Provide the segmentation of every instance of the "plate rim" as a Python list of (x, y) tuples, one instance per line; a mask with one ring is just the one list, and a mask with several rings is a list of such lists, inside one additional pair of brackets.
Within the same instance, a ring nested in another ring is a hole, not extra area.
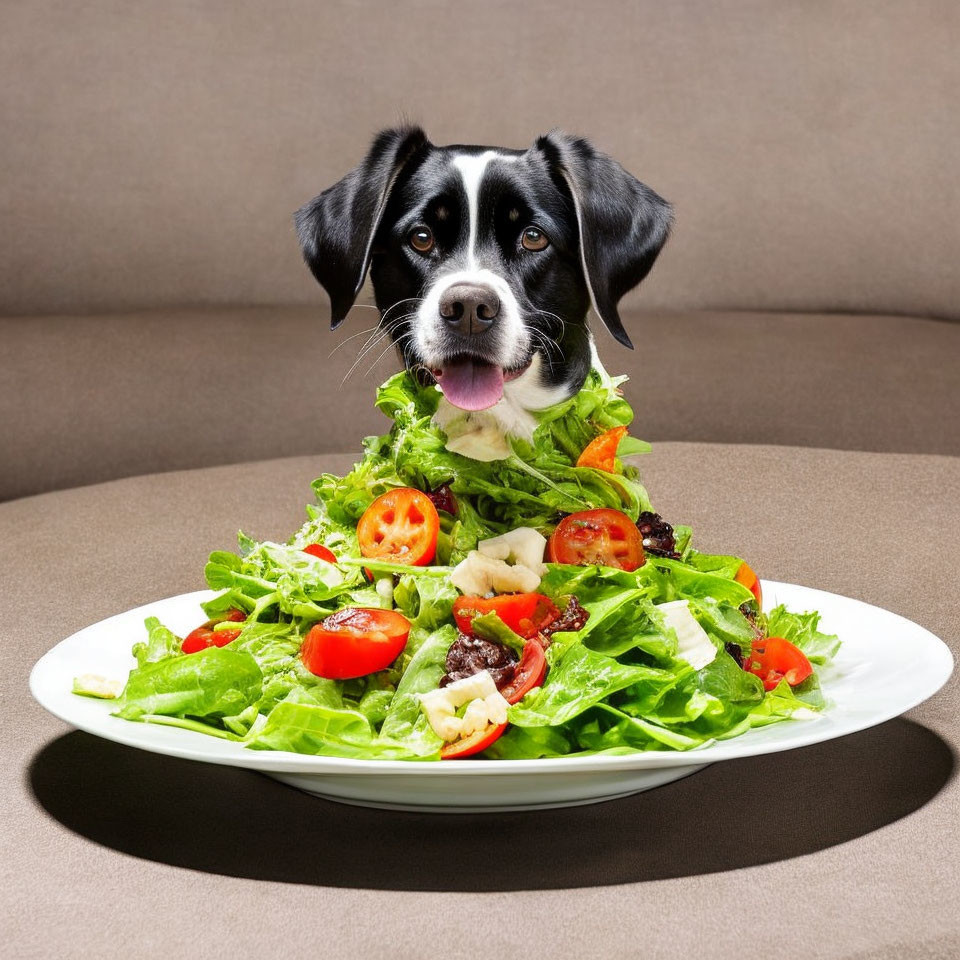
[(921, 632), (938, 662), (932, 665), (936, 677), (904, 702), (887, 709), (880, 707), (832, 736), (817, 736), (816, 720), (829, 714), (798, 722), (811, 724), (811, 732), (786, 742), (750, 743), (748, 734), (684, 752), (646, 751), (620, 755), (595, 755), (536, 759), (492, 760), (463, 759), (456, 762), (366, 759), (303, 754), (286, 751), (252, 751), (237, 744), (236, 753), (208, 754), (202, 744), (211, 742), (207, 734), (186, 730), (175, 731), (184, 738), (184, 745), (134, 742), (120, 733), (134, 722), (111, 717), (119, 726), (105, 729), (58, 708), (40, 689), (41, 682), (57, 651), (76, 637), (118, 618), (152, 610), (158, 604), (174, 600), (201, 602), (216, 593), (209, 590), (198, 590), (163, 598), (108, 616), (67, 636), (43, 654), (30, 670), (29, 686), (32, 696), (44, 709), (72, 727), (115, 743), (175, 758), (262, 771), (327, 776), (413, 775), (418, 777), (515, 776), (588, 773), (700, 765), (788, 751), (855, 734), (905, 714), (937, 693), (948, 681), (954, 670), (954, 657), (948, 645), (928, 629), (898, 613), (852, 597), (798, 584), (762, 579), (763, 590), (776, 594), (777, 588), (800, 589), (815, 601), (818, 596), (853, 604), (885, 615)]

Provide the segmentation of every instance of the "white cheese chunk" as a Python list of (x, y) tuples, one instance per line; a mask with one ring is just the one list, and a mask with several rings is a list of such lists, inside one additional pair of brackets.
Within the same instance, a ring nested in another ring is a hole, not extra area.
[(440, 424), (447, 436), (446, 446), (447, 450), (478, 461), (487, 462), (505, 459), (511, 455), (512, 451), (508, 441), (495, 421), (484, 418), (463, 418)]
[(446, 449), (466, 457), (483, 462), (505, 459), (513, 453), (506, 435), (510, 431), (505, 429), (499, 418), (490, 410), (466, 413), (448, 402), (442, 397), (432, 421), (446, 434)]
[(492, 592), (504, 593), (513, 592), (532, 592), (540, 585), (541, 574), (519, 564), (511, 566), (504, 560), (487, 556), (477, 551), (470, 551), (467, 557), (452, 570), (450, 580), (464, 594), (482, 596)]
[(488, 723), (498, 724), (507, 723), (507, 711), (510, 704), (502, 695), (499, 691), (494, 692), (483, 699), (486, 706)]
[(495, 538), (479, 541), (476, 551), (472, 551), (452, 571), (451, 580), (455, 586), (465, 594), (481, 596), (493, 592), (531, 592), (536, 590), (547, 568), (543, 561), (546, 540), (535, 528), (519, 527)]
[(485, 728), (488, 722), (487, 715), (487, 706), (485, 700), (479, 699), (475, 699), (468, 704), (461, 720), (461, 725), (460, 736), (465, 737), (470, 735)]
[(547, 541), (537, 530), (527, 527), (519, 527), (497, 537), (478, 542), (477, 550), (483, 555), (525, 567), (542, 577), (547, 571), (543, 559)]
[(477, 673), (453, 682), (442, 689), (452, 699), (454, 706), (458, 707), (476, 698), (483, 698), (498, 692), (491, 674), (486, 669)]
[[(450, 742), (484, 729), (489, 723), (501, 724), (506, 722), (508, 703), (499, 692), (489, 672), (482, 671), (471, 676), (454, 682), (445, 687), (419, 695), (420, 705), (432, 728), (443, 740)], [(468, 704), (462, 718), (456, 716), (457, 709), (464, 704)]]
[(387, 609), (392, 609), (393, 605), (394, 586), (393, 575), (390, 574), (385, 576), (379, 576), (376, 581), (375, 589), (381, 601), (381, 605)]
[(117, 699), (123, 690), (125, 684), (121, 681), (109, 679), (100, 675), (86, 674), (75, 678), (73, 684), (73, 693), (103, 699)]
[(673, 628), (676, 634), (678, 643), (677, 657), (684, 660), (698, 670), (714, 660), (717, 654), (717, 648), (691, 612), (687, 600), (676, 600), (657, 605), (656, 609), (664, 615), (667, 626)]

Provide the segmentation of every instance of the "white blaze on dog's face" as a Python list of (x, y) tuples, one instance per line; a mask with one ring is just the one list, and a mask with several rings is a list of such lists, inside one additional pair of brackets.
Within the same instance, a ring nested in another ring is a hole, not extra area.
[(436, 380), (450, 405), (472, 413), (489, 410), (508, 432), (528, 433), (534, 421), (527, 412), (555, 404), (580, 389), (591, 365), (591, 339), (585, 321), (590, 305), (617, 339), (631, 346), (616, 310), (617, 301), (647, 274), (666, 238), (671, 218), (668, 204), (586, 141), (555, 134), (542, 138), (528, 151), (466, 146), (435, 147), (415, 128), (381, 133), (361, 167), (297, 212), (297, 225), (306, 260), (331, 297), (334, 327), (346, 316), (369, 268), (383, 325), (389, 330), (407, 367)]
[[(506, 432), (527, 433), (529, 424), (522, 411), (545, 408), (563, 398), (567, 390), (565, 384), (544, 384), (538, 356), (532, 349), (533, 328), (525, 325), (519, 301), (503, 273), (499, 255), (480, 242), (479, 214), (481, 190), (488, 167), (518, 162), (516, 156), (487, 149), (481, 153), (456, 153), (449, 162), (460, 174), (464, 196), (466, 242), (452, 253), (444, 267), (429, 284), (412, 328), (416, 351), (452, 405), (468, 412), (496, 408)], [(483, 352), (475, 351), (469, 340), (464, 351), (457, 333), (483, 337), (488, 320), (490, 329), (487, 344), (476, 344)], [(504, 398), (506, 384), (515, 383), (524, 390), (523, 402), (517, 402), (515, 386)]]

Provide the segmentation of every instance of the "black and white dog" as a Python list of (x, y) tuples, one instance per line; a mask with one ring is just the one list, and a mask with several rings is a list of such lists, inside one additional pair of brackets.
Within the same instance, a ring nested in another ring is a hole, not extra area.
[(333, 329), (345, 319), (369, 271), (381, 317), (407, 368), (435, 379), (451, 407), (437, 412), (441, 421), (470, 410), (472, 419), (493, 419), (503, 432), (529, 436), (535, 422), (529, 413), (565, 399), (581, 389), (596, 353), (585, 319), (591, 306), (618, 342), (633, 347), (616, 309), (620, 298), (647, 275), (666, 240), (671, 224), (670, 204), (585, 140), (555, 132), (541, 137), (526, 151), (459, 145), (436, 147), (417, 126), (381, 131), (361, 165), (296, 212), (295, 220), (304, 258), (331, 301)]

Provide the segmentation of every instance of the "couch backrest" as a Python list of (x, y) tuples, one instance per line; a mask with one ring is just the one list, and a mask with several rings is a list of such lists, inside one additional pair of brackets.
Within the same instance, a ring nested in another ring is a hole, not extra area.
[(638, 301), (645, 306), (872, 311), (960, 318), (960, 190), (957, 177), (960, 6), (952, 0), (856, 3), (713, 0), (590, 2), (583, 0), (367, 3), (360, 0), (124, 3), (102, 0), (73, 4), (34, 0), (0, 9), (0, 313), (83, 312), (204, 303), (320, 303), (323, 297), (299, 262), (289, 213), (358, 162), (374, 130), (405, 116), (423, 123), (435, 141), (525, 145), (554, 124), (589, 136), (677, 205), (676, 233)]
[[(310, 307), (168, 309), (127, 314), (0, 318), (0, 499), (151, 472), (312, 453), (360, 451), (362, 436), (385, 431), (389, 423), (373, 406), (376, 386), (400, 368), (394, 351), (382, 343), (365, 350), (371, 321), (360, 311), (335, 334), (329, 333), (327, 312)], [(684, 440), (960, 455), (960, 324), (905, 317), (693, 312), (628, 313), (622, 318), (639, 348), (629, 352), (603, 332), (596, 342), (609, 371), (631, 376), (624, 393), (637, 415), (630, 432), (649, 441)], [(750, 472), (753, 453), (745, 445), (742, 470)]]

